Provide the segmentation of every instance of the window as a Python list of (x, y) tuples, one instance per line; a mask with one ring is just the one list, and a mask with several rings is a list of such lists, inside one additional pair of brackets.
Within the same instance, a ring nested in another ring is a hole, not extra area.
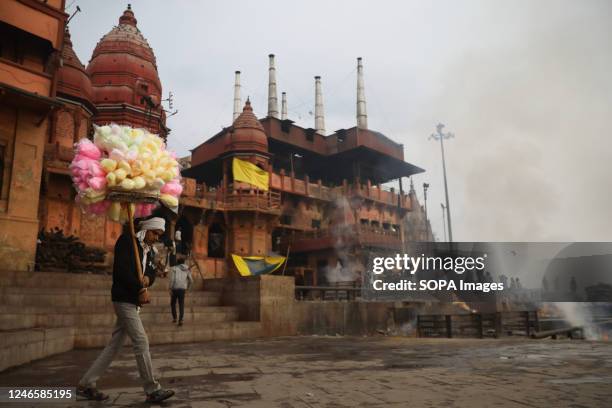
[(385, 230), (389, 230), (390, 228), (390, 224), (388, 223), (383, 223), (383, 229)]
[(321, 227), (321, 220), (316, 219), (312, 219), (312, 220), (311, 224), (312, 228), (316, 229), (320, 229)]
[(366, 226), (370, 224), (369, 223), (368, 219), (360, 219), (360, 222), (362, 226)]
[(283, 225), (291, 225), (292, 223), (292, 216), (288, 215), (282, 215), (280, 219), (280, 223)]

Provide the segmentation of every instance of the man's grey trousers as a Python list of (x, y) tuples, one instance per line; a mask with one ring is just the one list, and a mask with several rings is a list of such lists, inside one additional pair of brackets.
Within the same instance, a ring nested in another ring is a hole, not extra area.
[(154, 378), (148, 339), (141, 320), (138, 307), (130, 303), (118, 302), (113, 302), (113, 304), (117, 319), (111, 340), (79, 382), (79, 385), (87, 387), (96, 387), (96, 382), (105, 371), (119, 352), (125, 341), (128, 336), (131, 340), (140, 376), (142, 380), (145, 393), (149, 394), (161, 388), (159, 383)]

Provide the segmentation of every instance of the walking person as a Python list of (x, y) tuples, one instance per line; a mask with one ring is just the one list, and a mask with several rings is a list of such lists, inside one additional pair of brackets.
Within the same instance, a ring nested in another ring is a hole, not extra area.
[(171, 268), (171, 272), (169, 289), (171, 294), (171, 310), (173, 319), (173, 323), (177, 323), (177, 317), (176, 306), (177, 300), (179, 305), (179, 314), (178, 325), (183, 326), (185, 293), (190, 289), (193, 283), (193, 279), (189, 268), (186, 264), (186, 257), (182, 256), (177, 257), (178, 264)]
[(144, 278), (142, 282), (138, 273), (133, 241), (129, 232), (124, 232), (118, 239), (114, 247), (113, 282), (111, 292), (113, 305), (116, 316), (116, 322), (110, 341), (79, 382), (76, 395), (87, 399), (100, 401), (108, 399), (108, 395), (97, 390), (96, 383), (100, 376), (104, 373), (121, 349), (127, 337), (131, 340), (139, 373), (146, 396), (146, 402), (160, 402), (174, 395), (174, 391), (163, 389), (154, 377), (148, 339), (139, 314), (140, 305), (139, 294), (143, 288), (151, 286), (155, 280), (155, 250), (153, 245), (165, 231), (165, 222), (163, 218), (156, 217), (139, 222), (139, 231), (136, 235), (139, 258), (142, 263)]

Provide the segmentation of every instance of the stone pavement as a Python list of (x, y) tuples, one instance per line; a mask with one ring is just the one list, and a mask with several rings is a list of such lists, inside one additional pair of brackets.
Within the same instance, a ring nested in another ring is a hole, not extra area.
[[(225, 341), (152, 347), (153, 360), (163, 386), (177, 390), (177, 396), (161, 405), (168, 407), (279, 407), (283, 408), (324, 407), (467, 407), (471, 408), (488, 407), (552, 407), (587, 408), (612, 406), (612, 343), (562, 340), (539, 340), (418, 339), (395, 337), (322, 337), (313, 336), (240, 341)], [(0, 386), (20, 385), (73, 386), (100, 350), (76, 350), (0, 373)], [(106, 407), (145, 406), (131, 349), (126, 347), (99, 383), (100, 388), (112, 396), (107, 403), (75, 402), (63, 406), (86, 407)], [(9, 404), (15, 407), (23, 407), (27, 404)]]

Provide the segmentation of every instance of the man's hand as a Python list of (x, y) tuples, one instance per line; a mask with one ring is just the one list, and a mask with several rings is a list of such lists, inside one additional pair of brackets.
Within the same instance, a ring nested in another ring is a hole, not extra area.
[(149, 282), (150, 284), (149, 278), (148, 276), (144, 276), (143, 282), (143, 286), (145, 287), (149, 287)]

